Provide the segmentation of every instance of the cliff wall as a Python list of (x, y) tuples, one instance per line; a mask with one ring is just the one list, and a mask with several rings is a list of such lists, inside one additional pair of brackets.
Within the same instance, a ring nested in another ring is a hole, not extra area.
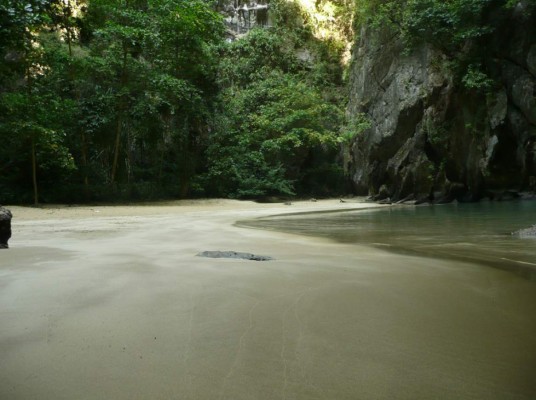
[(475, 201), (485, 197), (501, 199), (535, 191), (536, 182), (536, 13), (528, 12), (522, 1), (513, 9), (499, 7), (491, 10), (485, 18), (494, 27), (493, 32), (481, 40), (466, 43), (464, 51), (469, 59), (476, 45), (480, 59), (476, 60), (486, 72), (490, 84), (477, 88), (462, 84), (459, 72), (453, 67), (452, 56), (424, 42), (408, 49), (397, 33), (389, 29), (374, 29), (363, 27), (353, 50), (353, 61), (350, 73), (350, 96), (348, 112), (350, 118), (363, 114), (370, 122), (370, 127), (355, 138), (351, 146), (351, 155), (348, 167), (357, 194), (369, 194), (378, 199), (445, 202), (456, 199), (460, 201)]

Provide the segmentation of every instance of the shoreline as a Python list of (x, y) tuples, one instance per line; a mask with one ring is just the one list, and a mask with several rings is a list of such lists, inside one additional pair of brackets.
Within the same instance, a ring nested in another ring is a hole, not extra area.
[[(439, 259), (453, 262), (472, 263), (509, 272), (532, 281), (536, 281), (536, 264), (532, 262), (530, 256), (526, 255), (523, 259), (513, 259), (517, 253), (509, 254), (493, 254), (480, 251), (473, 254), (469, 254), (451, 249), (443, 252), (441, 247), (433, 246), (413, 246), (409, 243), (404, 244), (398, 243), (379, 243), (365, 239), (352, 242), (344, 240), (339, 240), (335, 237), (331, 238), (327, 235), (315, 233), (314, 229), (306, 223), (307, 228), (289, 228), (282, 225), (277, 225), (278, 220), (290, 222), (301, 217), (312, 218), (324, 216), (328, 216), (328, 222), (330, 214), (336, 214), (366, 211), (378, 211), (387, 206), (389, 211), (398, 211), (417, 206), (405, 205), (380, 205), (376, 203), (368, 207), (364, 206), (354, 209), (318, 211), (295, 212), (297, 213), (264, 216), (253, 219), (240, 220), (235, 223), (236, 226), (252, 229), (257, 229), (296, 234), (316, 238), (325, 238), (341, 243), (361, 245), (383, 250), (396, 254), (429, 258), (430, 260)], [(505, 234), (505, 238), (514, 237), (525, 230), (533, 232), (534, 227), (513, 232), (509, 235)], [(354, 223), (360, 223), (357, 219)]]
[[(536, 363), (536, 292), (532, 283), (505, 272), (470, 264), (393, 254), (366, 246), (341, 244), (324, 239), (234, 226), (237, 220), (304, 211), (355, 208), (360, 204), (336, 201), (297, 202), (290, 206), (226, 200), (168, 205), (28, 209), (13, 207), (13, 234), (9, 249), (0, 251), (0, 355), (0, 398), (49, 400), (110, 398), (117, 399), (268, 400), (279, 398), (306, 400), (329, 399), (485, 398), (498, 400), (506, 398), (533, 399), (536, 389), (531, 370)], [(229, 250), (275, 257), (266, 262), (196, 257), (204, 250)]]
[[(57, 216), (64, 218), (69, 218), (121, 216), (147, 216), (168, 214), (183, 211), (187, 212), (198, 211), (213, 211), (216, 207), (220, 210), (242, 210), (247, 211), (256, 210), (260, 212), (275, 212), (282, 215), (297, 213), (318, 212), (349, 210), (364, 208), (363, 204), (368, 208), (378, 208), (386, 206), (373, 203), (366, 202), (364, 197), (351, 202), (349, 201), (341, 203), (339, 199), (324, 199), (313, 202), (304, 200), (293, 202), (290, 206), (283, 203), (262, 203), (245, 200), (215, 199), (182, 200), (137, 204), (122, 204), (84, 205), (68, 205), (58, 204), (42, 205), (38, 207), (28, 206), (6, 205), (5, 207), (11, 210), (13, 214), (13, 221), (19, 220), (23, 221), (53, 219)], [(262, 217), (270, 216), (272, 215), (263, 213)]]

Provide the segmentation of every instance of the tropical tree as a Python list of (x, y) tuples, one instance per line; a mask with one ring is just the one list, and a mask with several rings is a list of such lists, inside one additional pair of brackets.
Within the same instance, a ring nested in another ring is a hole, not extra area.
[[(340, 179), (333, 179), (340, 171), (333, 167), (337, 144), (338, 130), (342, 117), (340, 105), (324, 93), (310, 79), (309, 70), (289, 48), (288, 36), (273, 32), (257, 30), (252, 32), (245, 38), (229, 45), (220, 67), (219, 77), (222, 87), (220, 117), (212, 135), (207, 154), (209, 166), (204, 185), (212, 190), (208, 193), (239, 197), (255, 197), (269, 195), (289, 195), (314, 191), (324, 195), (335, 187)], [(308, 181), (312, 174), (316, 176)]]
[(71, 171), (74, 167), (69, 151), (64, 145), (65, 134), (57, 118), (63, 108), (61, 97), (48, 89), (46, 83), (50, 68), (47, 51), (43, 44), (52, 25), (52, 16), (55, 2), (46, 0), (32, 0), (28, 1), (8, 0), (0, 8), (0, 52), (6, 62), (2, 67), (1, 75), (5, 78), (0, 83), (4, 89), (0, 97), (0, 106), (3, 112), (4, 118), (0, 124), (0, 132), (11, 150), (20, 149), (11, 156), (6, 151), (2, 155), (3, 169), (21, 171), (25, 170), (19, 163), (23, 161), (29, 161), (33, 191), (33, 203), (39, 203), (38, 172), (45, 173), (57, 168)]

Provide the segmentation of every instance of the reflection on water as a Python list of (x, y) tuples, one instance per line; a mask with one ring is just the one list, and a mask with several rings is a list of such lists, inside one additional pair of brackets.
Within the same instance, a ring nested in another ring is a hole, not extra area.
[(277, 216), (239, 223), (246, 226), (324, 237), (347, 243), (357, 243), (378, 246), (394, 251), (415, 253), (435, 257), (444, 257), (477, 262), (496, 267), (513, 271), (530, 279), (536, 279), (536, 239), (521, 239), (511, 235), (511, 232), (536, 224), (536, 201), (515, 201), (513, 202), (491, 202), (412, 207), (408, 206), (394, 206), (388, 209), (377, 209), (332, 213), (319, 213), (289, 216)]

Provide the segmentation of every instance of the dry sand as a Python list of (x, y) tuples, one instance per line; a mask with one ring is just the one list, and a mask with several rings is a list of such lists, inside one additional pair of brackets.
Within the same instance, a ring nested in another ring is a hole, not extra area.
[[(157, 399), (336, 399), (536, 399), (536, 284), (503, 271), (472, 265), (390, 254), (377, 249), (279, 233), (234, 227), (235, 220), (289, 212), (363, 207), (367, 205), (329, 201), (295, 203), (291, 206), (215, 200), (126, 207), (50, 207), (43, 209), (10, 207), (14, 215), (11, 249), (0, 251), (0, 400)], [(202, 250), (232, 250), (272, 256), (276, 261), (263, 262), (195, 257)]]

